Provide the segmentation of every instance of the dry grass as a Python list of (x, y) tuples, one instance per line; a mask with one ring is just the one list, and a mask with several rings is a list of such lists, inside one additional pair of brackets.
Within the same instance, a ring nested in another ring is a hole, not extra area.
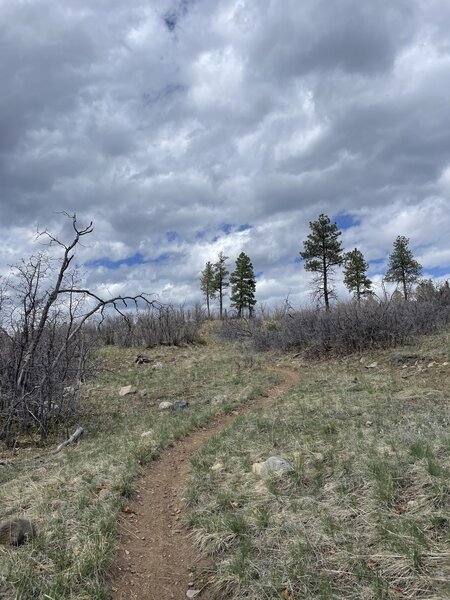
[[(284, 362), (299, 370), (301, 383), (268, 409), (240, 417), (228, 431), (210, 440), (194, 459), (194, 475), (186, 495), (198, 547), (213, 558), (212, 581), (217, 597), (227, 598), (304, 600), (309, 599), (441, 599), (450, 597), (450, 364), (450, 335), (443, 334), (422, 339), (417, 345), (393, 351), (367, 355), (334, 362), (304, 363), (286, 358)], [(291, 460), (296, 470), (288, 476), (262, 481), (251, 473), (251, 464), (273, 455)], [(223, 470), (211, 470), (212, 464), (223, 463)], [(375, 368), (365, 366), (377, 361)]]
[[(104, 348), (99, 357), (101, 368), (97, 377), (85, 386), (79, 423), (86, 429), (86, 435), (78, 444), (52, 456), (44, 447), (37, 452), (45, 457), (36, 458), (37, 451), (29, 439), (22, 441), (22, 447), (14, 454), (4, 450), (0, 457), (0, 519), (8, 516), (24, 516), (36, 522), (39, 533), (32, 543), (15, 549), (0, 546), (0, 598), (23, 600), (34, 598), (82, 600), (108, 598), (109, 594), (104, 584), (104, 578), (115, 549), (117, 531), (117, 516), (133, 492), (135, 478), (141, 467), (176, 439), (213, 419), (218, 412), (232, 410), (234, 406), (253, 398), (276, 382), (278, 377), (235, 348), (218, 346), (208, 334), (203, 344), (187, 348), (163, 348), (151, 350)], [(190, 402), (189, 410), (160, 412), (157, 407), (158, 401), (184, 399)], [(119, 398), (118, 388), (129, 383), (145, 393)], [(151, 364), (135, 365), (133, 361), (139, 352), (151, 358)], [(58, 438), (50, 441), (54, 444), (66, 435), (63, 431)]]

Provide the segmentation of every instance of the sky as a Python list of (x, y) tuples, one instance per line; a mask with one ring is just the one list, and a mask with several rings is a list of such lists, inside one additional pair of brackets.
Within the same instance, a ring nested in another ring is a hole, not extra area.
[[(36, 232), (47, 228), (62, 240), (71, 240), (70, 223), (61, 212), (76, 213), (80, 225), (93, 220), (94, 230), (78, 249), (77, 260), (89, 288), (103, 295), (148, 292), (162, 300), (191, 305), (200, 300), (199, 277), (205, 263), (224, 251), (231, 267), (241, 250), (249, 254), (258, 277), (256, 294), (260, 306), (276, 306), (287, 298), (295, 306), (310, 301), (310, 279), (298, 256), (312, 220), (326, 212), (342, 229), (342, 243), (348, 251), (358, 246), (370, 263), (370, 277), (379, 284), (396, 235), (409, 236), (414, 254), (424, 267), (424, 275), (439, 278), (450, 277), (450, 3), (437, 0), (261, 0), (71, 0), (0, 0), (0, 275), (21, 258), (42, 249), (42, 238), (36, 240)], [(345, 288), (337, 281), (338, 296), (345, 298)]]

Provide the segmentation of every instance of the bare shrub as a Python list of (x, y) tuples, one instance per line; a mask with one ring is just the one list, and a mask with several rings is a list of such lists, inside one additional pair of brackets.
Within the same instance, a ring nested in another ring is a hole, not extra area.
[(109, 317), (102, 322), (98, 332), (103, 343), (127, 347), (136, 346), (154, 347), (158, 345), (169, 345), (174, 346), (192, 343), (196, 340), (205, 317), (204, 311), (198, 306), (191, 310), (153, 303), (152, 305), (134, 314), (127, 314), (125, 318)]
[(405, 342), (416, 335), (430, 333), (442, 327), (450, 321), (450, 302), (443, 301), (444, 294), (434, 301), (385, 301), (379, 302), (371, 299), (359, 304), (353, 301), (339, 304), (329, 311), (310, 309), (293, 312), (279, 313), (273, 319), (251, 319), (247, 321), (226, 321), (222, 328), (222, 337), (231, 340), (250, 338), (257, 350), (277, 349), (285, 351), (292, 349), (305, 350), (310, 356), (320, 356), (328, 353), (339, 354), (347, 354), (373, 348), (382, 348), (394, 346)]
[(85, 377), (87, 363), (93, 339), (85, 330), (85, 326), (94, 315), (104, 316), (107, 307), (112, 307), (124, 317), (123, 311), (130, 303), (136, 305), (139, 300), (152, 304), (143, 294), (132, 297), (120, 296), (105, 300), (82, 286), (76, 270), (72, 265), (76, 247), (82, 238), (93, 231), (92, 222), (85, 228), (78, 227), (76, 215), (70, 215), (74, 238), (66, 245), (46, 231), (39, 235), (47, 237), (49, 245), (61, 248), (62, 256), (57, 258), (44, 251), (23, 261), (13, 268), (8, 279), (1, 282), (0, 291), (0, 438), (10, 444), (14, 444), (15, 432), (20, 428), (38, 427), (42, 437), (47, 437), (49, 424), (67, 419), (74, 410), (78, 385)]

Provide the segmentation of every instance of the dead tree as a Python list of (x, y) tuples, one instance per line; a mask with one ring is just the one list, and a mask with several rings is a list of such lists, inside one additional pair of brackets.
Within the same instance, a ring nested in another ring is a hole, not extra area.
[(0, 398), (0, 439), (11, 440), (13, 428), (37, 425), (43, 437), (47, 436), (47, 423), (50, 417), (61, 413), (63, 403), (70, 404), (69, 384), (81, 379), (84, 372), (89, 345), (84, 334), (84, 327), (87, 321), (97, 314), (103, 320), (106, 309), (110, 307), (122, 316), (129, 305), (137, 306), (141, 302), (149, 306), (154, 303), (147, 294), (103, 298), (79, 284), (76, 270), (73, 265), (76, 247), (84, 237), (92, 233), (93, 224), (80, 228), (75, 214), (69, 215), (74, 235), (70, 243), (66, 244), (46, 231), (38, 234), (48, 239), (50, 245), (62, 248), (62, 257), (58, 259), (52, 258), (48, 253), (42, 252), (17, 265), (9, 279), (0, 286)]

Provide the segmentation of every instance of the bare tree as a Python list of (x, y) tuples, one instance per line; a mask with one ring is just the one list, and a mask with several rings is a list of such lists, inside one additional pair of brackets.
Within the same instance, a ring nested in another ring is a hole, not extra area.
[(69, 243), (64, 243), (45, 230), (38, 235), (47, 238), (50, 246), (59, 246), (63, 255), (58, 259), (43, 251), (14, 267), (10, 277), (0, 288), (0, 339), (2, 343), (0, 355), (0, 438), (8, 440), (14, 427), (37, 425), (43, 437), (47, 435), (47, 421), (57, 413), (61, 414), (64, 404), (70, 404), (66, 388), (75, 381), (82, 379), (85, 368), (89, 345), (84, 334), (84, 326), (91, 317), (98, 314), (103, 320), (106, 308), (111, 307), (119, 314), (125, 315), (124, 310), (130, 305), (137, 306), (140, 301), (148, 305), (154, 304), (146, 294), (103, 298), (81, 285), (73, 264), (76, 248), (84, 237), (93, 232), (92, 222), (85, 227), (79, 227), (76, 215), (67, 215), (72, 223), (73, 237)]

